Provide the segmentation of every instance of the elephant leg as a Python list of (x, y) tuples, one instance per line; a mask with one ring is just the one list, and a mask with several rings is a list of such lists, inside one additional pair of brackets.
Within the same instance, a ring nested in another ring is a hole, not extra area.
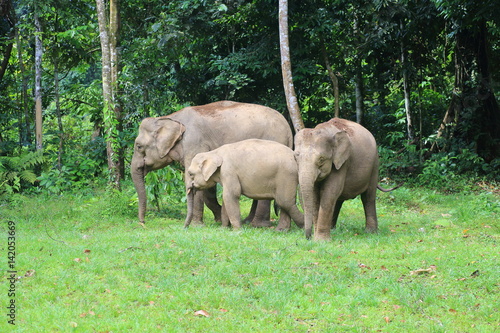
[(215, 186), (211, 188), (203, 191), (204, 197), (204, 201), (206, 205), (212, 212), (214, 216), (214, 220), (217, 222), (221, 222), (221, 206), (218, 202), (217, 197), (217, 190), (216, 186)]
[(335, 203), (331, 204), (327, 203), (328, 204), (321, 202), (318, 214), (318, 218), (317, 222), (314, 227), (315, 231), (314, 232), (314, 240), (331, 240), (331, 234), (332, 222), (334, 207)]
[(318, 219), (315, 227), (314, 240), (331, 240), (331, 232), (334, 213), (338, 201), (343, 189), (343, 181), (345, 174), (331, 174), (326, 180), (320, 192), (320, 201), (318, 215)]
[(224, 202), (222, 205), (221, 212), (221, 218), (222, 226), (224, 227), (228, 227), (230, 226), (230, 222), (228, 216), (225, 205), (224, 206)]
[(258, 200), (253, 200), (252, 203), (251, 209), (248, 216), (243, 220), (243, 223), (249, 223), (254, 219), (257, 208), (258, 202)]
[(337, 224), (339, 214), (342, 206), (344, 202), (343, 200), (337, 200), (333, 214), (332, 221), (332, 229), (335, 229)]
[(298, 227), (302, 229), (304, 228), (304, 216), (302, 212), (298, 209), (296, 205), (294, 205), (290, 207), (289, 210), (291, 217), (294, 221), (297, 226)]
[(224, 206), (226, 213), (227, 211), (227, 216), (233, 228), (237, 229), (241, 228), (241, 220), (239, 202), (239, 195), (229, 193), (229, 191), (223, 190), (223, 194)]
[(285, 209), (281, 209), (280, 213), (279, 222), (276, 228), (276, 230), (281, 231), (287, 231), (290, 229), (291, 225), (291, 218), (287, 211)]
[[(193, 210), (192, 220), (191, 224), (198, 225), (203, 225), (203, 213), (204, 209), (203, 196), (203, 191), (197, 191), (194, 195), (193, 202), (193, 207), (190, 208)], [(189, 206), (188, 209), (190, 209)]]
[(257, 204), (257, 205), (254, 217), (252, 220), (251, 225), (254, 227), (268, 227), (272, 226), (271, 222), (270, 221), (270, 200), (259, 200)]
[(364, 207), (366, 223), (365, 227), (365, 231), (370, 233), (374, 233), (378, 231), (378, 224), (376, 210), (376, 186), (374, 189), (370, 188), (365, 192), (361, 194), (361, 199)]
[(282, 219), (283, 213), (290, 217), (294, 220), (295, 224), (300, 228), (304, 228), (304, 216), (302, 212), (300, 212), (296, 205), (296, 200), (295, 195), (290, 198), (287, 196), (283, 196), (277, 195), (275, 200), (278, 206), (281, 207), (281, 211), (279, 223), (276, 229), (280, 231), (285, 230), (289, 230), (291, 226), (290, 219), (289, 217), (287, 224), (282, 223)]

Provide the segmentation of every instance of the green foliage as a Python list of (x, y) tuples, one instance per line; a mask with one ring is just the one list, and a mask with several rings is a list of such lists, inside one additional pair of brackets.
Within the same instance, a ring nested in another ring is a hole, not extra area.
[(159, 211), (162, 209), (162, 203), (166, 202), (169, 206), (173, 203), (186, 201), (185, 195), (183, 175), (179, 169), (173, 166), (167, 166), (165, 168), (148, 173), (145, 178), (145, 184), (148, 201), (153, 203)]
[(29, 184), (33, 185), (37, 180), (36, 169), (40, 169), (42, 165), (48, 161), (47, 157), (40, 151), (32, 152), (23, 150), (18, 156), (0, 156), (0, 195), (5, 193), (10, 194), (21, 191), (21, 189), (26, 188)]
[(87, 187), (95, 183), (100, 183), (103, 179), (106, 168), (105, 149), (105, 144), (102, 138), (97, 138), (80, 148), (82, 150), (70, 150), (67, 154), (63, 155), (64, 163), (60, 168), (54, 166), (49, 170), (44, 171), (38, 178), (42, 189), (54, 194), (60, 194), (66, 191), (70, 191)]

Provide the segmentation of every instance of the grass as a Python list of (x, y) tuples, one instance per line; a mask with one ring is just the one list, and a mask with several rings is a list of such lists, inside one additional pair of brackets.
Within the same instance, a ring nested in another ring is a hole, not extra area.
[[(51, 197), (15, 195), (0, 205), (2, 262), (6, 265), (8, 221), (16, 222), (16, 269), (20, 278), (16, 285), (16, 326), (9, 325), (3, 313), (0, 322), (0, 331), (37, 332), (395, 332), (494, 332), (500, 330), (500, 247), (500, 198), (487, 193), (444, 195), (430, 190), (401, 188), (391, 193), (379, 193), (378, 209), (380, 230), (376, 235), (363, 233), (364, 217), (360, 200), (353, 200), (345, 204), (331, 243), (308, 242), (296, 227), (288, 233), (278, 233), (271, 229), (253, 229), (249, 227), (236, 231), (221, 228), (206, 214), (206, 226), (183, 229), (184, 204), (172, 205), (162, 212), (150, 211), (145, 228), (137, 224), (132, 186), (121, 193), (101, 191), (92, 195)], [(3, 311), (7, 314), (8, 290), (7, 269), (3, 269), (0, 289)], [(243, 211), (248, 209), (250, 201), (244, 200)]]

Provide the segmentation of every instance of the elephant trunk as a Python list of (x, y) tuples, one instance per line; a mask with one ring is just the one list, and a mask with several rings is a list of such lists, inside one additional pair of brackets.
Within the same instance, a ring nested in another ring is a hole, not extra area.
[(187, 214), (184, 225), (185, 228), (188, 228), (192, 220), (193, 216), (193, 211), (194, 199), (195, 191), (196, 191), (194, 187), (188, 187), (186, 192), (187, 194)]
[(303, 203), (304, 217), (304, 225), (305, 235), (307, 239), (310, 239), (312, 235), (312, 228), (315, 221), (317, 215), (318, 203), (317, 193), (315, 187), (315, 181), (313, 177), (307, 176), (303, 176), (299, 175), (299, 181), (301, 194)]
[(147, 204), (147, 198), (145, 186), (145, 173), (144, 166), (139, 166), (135, 164), (137, 163), (132, 163), (131, 172), (132, 179), (138, 196), (138, 216), (140, 224), (145, 222), (145, 215)]

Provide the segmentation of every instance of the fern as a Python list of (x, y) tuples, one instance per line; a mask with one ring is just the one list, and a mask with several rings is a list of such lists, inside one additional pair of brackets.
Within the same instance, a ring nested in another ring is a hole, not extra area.
[(37, 179), (34, 168), (42, 165), (47, 162), (47, 159), (40, 150), (35, 152), (22, 152), (20, 156), (0, 156), (0, 193), (6, 193), (11, 194), (15, 192), (19, 192), (24, 184), (29, 184), (33, 185)]

